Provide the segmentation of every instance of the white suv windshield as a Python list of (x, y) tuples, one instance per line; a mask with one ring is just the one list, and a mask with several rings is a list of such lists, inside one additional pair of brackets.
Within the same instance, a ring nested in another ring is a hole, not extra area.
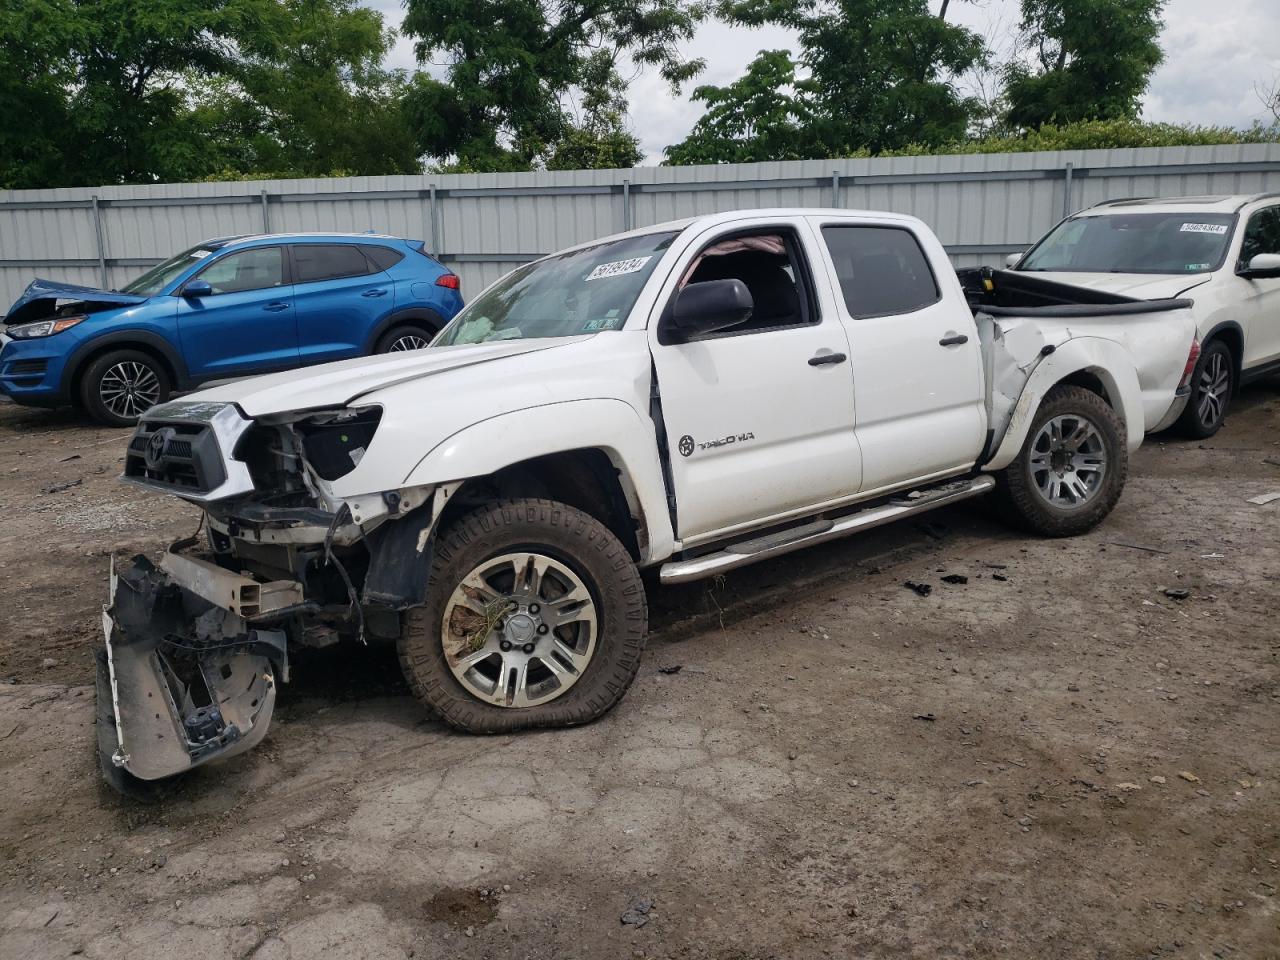
[(643, 286), (677, 233), (661, 232), (608, 242), (558, 255), (515, 270), (469, 304), (442, 333), (432, 346), (445, 346), (501, 340), (561, 337), (621, 329)]
[(1223, 261), (1234, 218), (1231, 214), (1171, 213), (1143, 213), (1139, 214), (1110, 214), (1075, 217), (1060, 224), (1026, 256), (1016, 269), (1023, 271), (1100, 272), (1174, 274), (1211, 271), (1218, 268)]

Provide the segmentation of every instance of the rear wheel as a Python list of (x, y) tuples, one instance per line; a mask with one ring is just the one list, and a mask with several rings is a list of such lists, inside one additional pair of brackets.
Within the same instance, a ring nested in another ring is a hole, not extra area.
[(580, 510), (550, 500), (522, 499), (493, 503), (458, 520), (437, 538), (426, 604), (405, 614), (399, 648), (402, 667), (414, 694), (454, 727), (477, 733), (507, 732), (525, 728), (570, 726), (595, 720), (619, 701), (635, 677), (646, 638), (647, 610), (643, 585), (629, 552), (606, 527)]
[(1184, 435), (1197, 439), (1207, 438), (1215, 434), (1224, 423), (1227, 407), (1234, 393), (1235, 381), (1235, 362), (1230, 348), (1221, 340), (1212, 340), (1203, 350), (1191, 378), (1191, 395), (1178, 422), (1179, 429)]
[(163, 365), (149, 354), (136, 350), (118, 350), (106, 353), (92, 361), (80, 376), (79, 392), (83, 406), (93, 419), (110, 426), (131, 426), (148, 409), (167, 400), (171, 390), (170, 378)]
[(1088, 531), (1102, 521), (1116, 505), (1126, 480), (1128, 455), (1123, 421), (1103, 398), (1081, 387), (1061, 385), (1050, 390), (1041, 404), (1017, 458), (1003, 471), (1002, 486), (1008, 503), (1019, 522), (1030, 531), (1047, 536), (1070, 536)]
[(408, 325), (403, 325), (392, 328), (380, 338), (375, 348), (375, 353), (381, 354), (422, 349), (429, 345), (434, 333), (421, 327)]

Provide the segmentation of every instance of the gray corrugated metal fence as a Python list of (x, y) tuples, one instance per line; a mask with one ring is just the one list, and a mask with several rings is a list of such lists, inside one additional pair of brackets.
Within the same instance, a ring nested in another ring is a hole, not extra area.
[(803, 206), (889, 210), (916, 215), (933, 227), (959, 267), (994, 262), (1035, 240), (1065, 214), (1111, 197), (1280, 192), (1280, 144), (1235, 145), (820, 161), (588, 171), (405, 176), (80, 188), (0, 192), (0, 304), (10, 304), (34, 275), (90, 285), (117, 286), (166, 256), (213, 236), (265, 232), (373, 230), (422, 240), (463, 277), (464, 293), (474, 294), (514, 265), (568, 245), (634, 227), (705, 213), (740, 208)]

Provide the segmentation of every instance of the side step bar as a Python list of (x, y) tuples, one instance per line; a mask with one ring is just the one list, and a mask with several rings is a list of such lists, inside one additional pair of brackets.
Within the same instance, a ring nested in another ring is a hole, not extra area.
[(819, 520), (777, 533), (733, 544), (720, 551), (691, 559), (669, 562), (660, 567), (660, 582), (665, 585), (684, 583), (723, 573), (733, 569), (872, 528), (988, 492), (996, 485), (991, 475), (981, 475), (973, 478), (950, 482), (893, 499), (886, 503), (838, 518)]

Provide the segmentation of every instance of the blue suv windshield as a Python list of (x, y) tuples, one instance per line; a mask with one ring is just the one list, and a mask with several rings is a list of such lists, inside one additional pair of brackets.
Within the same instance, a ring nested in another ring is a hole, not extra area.
[(183, 252), (163, 262), (120, 288), (119, 292), (140, 296), (153, 296), (157, 294), (182, 273), (212, 253), (214, 249), (204, 246), (197, 246)]
[(445, 346), (514, 339), (564, 337), (621, 329), (645, 282), (678, 233), (660, 232), (607, 242), (545, 259), (513, 271), (467, 306), (432, 345)]

